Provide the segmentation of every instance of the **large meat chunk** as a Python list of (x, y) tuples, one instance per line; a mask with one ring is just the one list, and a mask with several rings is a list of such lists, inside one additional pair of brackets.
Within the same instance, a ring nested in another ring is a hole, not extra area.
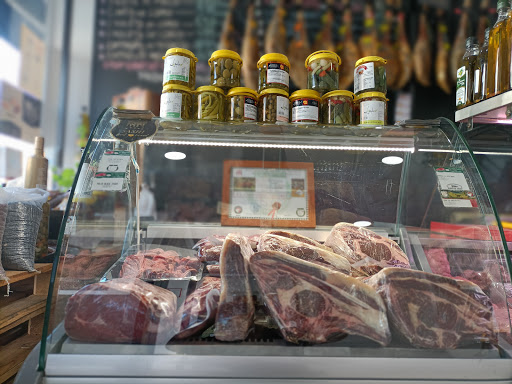
[(176, 310), (176, 297), (172, 292), (137, 279), (115, 279), (107, 282), (92, 284), (84, 287), (77, 292), (68, 300), (65, 311), (64, 327), (68, 336), (75, 340), (98, 343), (126, 343), (159, 344), (165, 343), (179, 331), (179, 317)]
[(351, 269), (349, 261), (344, 257), (331, 251), (311, 245), (301, 241), (294, 240), (290, 238), (272, 234), (265, 234), (260, 237), (260, 240), (258, 246), (258, 251), (280, 251), (303, 260), (309, 261), (349, 275)]
[(393, 334), (407, 341), (413, 346), (421, 348), (450, 349), (456, 348), (464, 340), (472, 339), (485, 340), (491, 340), (495, 338), (494, 333), (492, 308), (482, 291), (473, 284), (442, 276), (414, 270), (401, 268), (386, 268), (367, 280), (367, 284), (376, 289), (384, 300), (388, 313), (388, 317)]
[(315, 343), (320, 343), (339, 340), (346, 334), (360, 335), (375, 341), (384, 346), (390, 342), (390, 334), (384, 303), (375, 290), (354, 278), (319, 265), (276, 251), (264, 251), (253, 254), (250, 261), (250, 268), (255, 277), (265, 302), (286, 340), (295, 343), (301, 341)]
[(202, 281), (198, 289), (188, 296), (183, 306), (181, 325), (181, 331), (174, 339), (183, 339), (195, 334), (205, 329), (214, 323), (217, 310), (221, 287), (221, 282), (220, 278), (214, 277), (205, 277)]
[(281, 230), (270, 230), (264, 233), (265, 236), (267, 234), (280, 236), (288, 238), (307, 244), (332, 252), (332, 250), (328, 247), (320, 243), (315, 240), (305, 236), (292, 232)]
[(356, 270), (355, 276), (369, 276), (375, 274), (383, 268), (389, 266), (410, 267), (409, 261), (407, 256), (394, 241), (379, 235), (370, 230), (347, 223), (338, 223), (332, 229), (325, 242), (325, 245), (330, 247), (334, 252), (347, 258), (352, 265), (352, 268)]
[(247, 238), (236, 234), (229, 234), (224, 241), (220, 259), (220, 266), (221, 284), (222, 288), (215, 325), (215, 338), (224, 341), (231, 341), (244, 340), (247, 336), (253, 323), (254, 309), (254, 305), (249, 282), (249, 272), (248, 261), (253, 253), (252, 249)]

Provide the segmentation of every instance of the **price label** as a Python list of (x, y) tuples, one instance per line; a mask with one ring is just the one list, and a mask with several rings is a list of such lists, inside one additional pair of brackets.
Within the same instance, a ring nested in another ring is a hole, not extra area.
[(128, 165), (131, 156), (129, 151), (107, 150), (103, 155), (98, 166), (98, 168), (94, 176), (92, 183), (91, 190), (102, 191), (120, 191), (123, 189), (123, 185), (125, 178)]

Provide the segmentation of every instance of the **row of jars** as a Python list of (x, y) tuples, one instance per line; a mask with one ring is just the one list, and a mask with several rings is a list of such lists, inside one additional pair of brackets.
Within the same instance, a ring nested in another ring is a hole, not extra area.
[(370, 125), (385, 125), (387, 120), (387, 106), (385, 94), (380, 92), (366, 92), (356, 96), (351, 91), (337, 90), (329, 92), (322, 96), (317, 92), (309, 89), (296, 91), (289, 96), (285, 90), (278, 88), (267, 88), (258, 93), (250, 88), (242, 87), (231, 88), (226, 95), (222, 88), (214, 86), (202, 86), (193, 91), (186, 87), (176, 84), (166, 84), (161, 97), (160, 116), (164, 118), (187, 120), (196, 120), (214, 122), (221, 122), (225, 121), (238, 122), (289, 123), (301, 123), (338, 125), (342, 126), (355, 124)]
[[(339, 68), (341, 64), (341, 59), (335, 52), (324, 50), (315, 52), (308, 56), (305, 62), (305, 66), (308, 76), (308, 89), (315, 90), (322, 95), (332, 91), (338, 90), (339, 78)], [(171, 84), (180, 85), (192, 90), (195, 88), (196, 68), (197, 59), (193, 52), (182, 48), (171, 48), (165, 53), (164, 61), (163, 85)], [(210, 85), (220, 88), (226, 92), (235, 87), (240, 87), (241, 71), (244, 62), (238, 53), (230, 50), (218, 50), (213, 52), (208, 62), (210, 66)], [(262, 56), (256, 65), (259, 71), (258, 93), (268, 89), (280, 89), (289, 93), (289, 83), (290, 63), (286, 55), (275, 53), (269, 53)], [(370, 56), (357, 60), (354, 71), (354, 93), (358, 95), (364, 92), (380, 92), (386, 94), (387, 90), (386, 82), (385, 59), (375, 56)]]

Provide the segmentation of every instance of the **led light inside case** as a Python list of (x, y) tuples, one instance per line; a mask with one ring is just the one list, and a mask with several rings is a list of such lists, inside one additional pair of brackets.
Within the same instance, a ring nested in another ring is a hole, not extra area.
[(384, 164), (393, 165), (401, 164), (403, 162), (403, 158), (396, 156), (387, 156), (382, 159), (382, 161)]
[(369, 221), (358, 221), (354, 222), (354, 225), (360, 227), (364, 227), (371, 226), (372, 223)]
[(185, 154), (181, 152), (168, 152), (164, 155), (166, 159), (173, 160), (181, 160), (186, 158), (186, 154)]

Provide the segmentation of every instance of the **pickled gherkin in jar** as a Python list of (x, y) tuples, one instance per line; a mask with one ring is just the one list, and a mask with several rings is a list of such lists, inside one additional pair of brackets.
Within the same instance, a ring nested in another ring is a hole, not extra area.
[(196, 89), (197, 98), (197, 104), (195, 116), (198, 120), (217, 121), (225, 121), (225, 96), (223, 91), (221, 88), (212, 86), (203, 86)]
[(240, 87), (240, 79), (242, 63), (242, 60), (239, 54), (230, 50), (218, 50), (213, 52), (208, 62), (210, 66), (211, 81), (210, 84), (221, 88), (226, 91), (234, 87)]
[(333, 91), (324, 95), (322, 99), (322, 123), (329, 125), (349, 125), (353, 124), (353, 105), (354, 94), (349, 91), (339, 90), (341, 91)]
[(161, 97), (160, 112), (160, 117), (165, 118), (181, 120), (189, 120), (191, 117), (193, 106), (192, 92), (189, 88), (175, 84), (168, 84), (164, 86)]

